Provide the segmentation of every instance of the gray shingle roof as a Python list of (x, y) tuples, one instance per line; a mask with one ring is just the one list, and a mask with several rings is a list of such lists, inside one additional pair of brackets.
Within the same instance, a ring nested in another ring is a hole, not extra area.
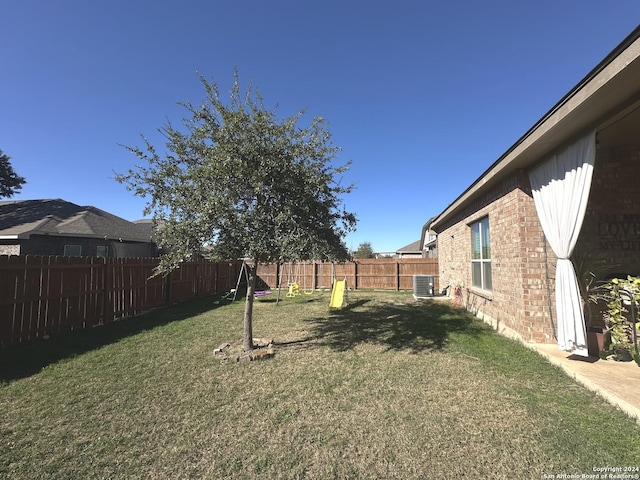
[(36, 200), (0, 201), (0, 236), (18, 236), (26, 239), (32, 234), (43, 234), (73, 236), (85, 236), (145, 242), (150, 242), (150, 237), (148, 229), (102, 210), (91, 206), (79, 206), (61, 199), (43, 199)]
[(420, 240), (418, 240), (397, 250), (397, 252), (420, 252), (421, 250), (421, 244)]

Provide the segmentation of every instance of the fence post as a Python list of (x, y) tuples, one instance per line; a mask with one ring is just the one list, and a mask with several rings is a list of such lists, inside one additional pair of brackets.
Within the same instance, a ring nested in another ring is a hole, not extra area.
[(166, 302), (167, 306), (171, 306), (172, 302), (171, 301), (171, 275), (172, 275), (171, 271), (165, 275), (165, 286), (166, 294), (165, 292)]
[(317, 265), (315, 261), (312, 261), (312, 284), (311, 286), (313, 291), (317, 290), (316, 289), (317, 283)]
[(197, 297), (199, 296), (200, 282), (201, 271), (200, 264), (201, 260), (200, 258), (196, 258), (195, 271), (195, 275), (194, 296)]
[(103, 313), (102, 324), (104, 325), (110, 322), (110, 320), (113, 316), (113, 312), (109, 313), (110, 308), (109, 295), (110, 271), (110, 258), (105, 257), (103, 264), (103, 283)]
[(400, 261), (398, 258), (395, 263), (395, 267), (396, 287), (396, 291), (399, 291), (400, 289)]
[(353, 262), (354, 268), (354, 290), (357, 290), (358, 286), (358, 270), (357, 265), (358, 265), (357, 261), (355, 261)]
[(219, 291), (219, 269), (220, 263), (218, 260), (215, 264), (214, 271), (214, 292), (216, 295)]

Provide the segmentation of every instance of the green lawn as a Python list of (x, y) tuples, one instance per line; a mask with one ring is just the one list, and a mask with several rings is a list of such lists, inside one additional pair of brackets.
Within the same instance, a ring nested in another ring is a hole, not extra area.
[(255, 303), (254, 336), (274, 338), (277, 352), (274, 359), (248, 363), (224, 363), (212, 353), (223, 342), (240, 342), (243, 304), (208, 298), (103, 327), (72, 333), (0, 352), (0, 478), (39, 479), (311, 478), (441, 478), (540, 479), (546, 474), (594, 474), (593, 468), (640, 465), (640, 429), (631, 419), (579, 385), (534, 352), (496, 334), (462, 310), (440, 303), (415, 302), (409, 293), (349, 292), (350, 307), (340, 312), (328, 312), (329, 292), (273, 302), (275, 295)]

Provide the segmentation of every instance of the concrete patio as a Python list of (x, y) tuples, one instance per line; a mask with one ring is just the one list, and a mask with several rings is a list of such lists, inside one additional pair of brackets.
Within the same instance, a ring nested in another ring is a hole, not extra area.
[(554, 364), (560, 367), (571, 377), (584, 386), (600, 395), (610, 403), (616, 406), (640, 423), (640, 367), (634, 362), (620, 362), (589, 357), (583, 357), (563, 352), (554, 344), (536, 344), (526, 343), (525, 345), (534, 350)]
[(612, 360), (604, 360), (593, 357), (583, 357), (559, 350), (557, 344), (553, 343), (542, 344), (524, 341), (521, 336), (511, 329), (503, 325), (499, 325), (492, 319), (478, 316), (500, 334), (518, 341), (527, 347), (537, 352), (550, 362), (560, 367), (572, 378), (589, 389), (595, 392), (610, 403), (616, 406), (633, 418), (640, 424), (640, 368), (635, 361), (627, 362), (620, 362)]

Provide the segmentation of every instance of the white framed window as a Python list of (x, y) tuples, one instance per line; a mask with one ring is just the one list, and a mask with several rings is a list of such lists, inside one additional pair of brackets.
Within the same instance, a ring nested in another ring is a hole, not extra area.
[(81, 252), (82, 250), (81, 245), (64, 245), (64, 256), (81, 256)]
[(480, 220), (470, 225), (471, 229), (472, 286), (485, 290), (492, 290), (491, 259), (490, 233), (489, 218), (485, 217)]
[(97, 256), (100, 257), (108, 257), (108, 246), (97, 246)]

